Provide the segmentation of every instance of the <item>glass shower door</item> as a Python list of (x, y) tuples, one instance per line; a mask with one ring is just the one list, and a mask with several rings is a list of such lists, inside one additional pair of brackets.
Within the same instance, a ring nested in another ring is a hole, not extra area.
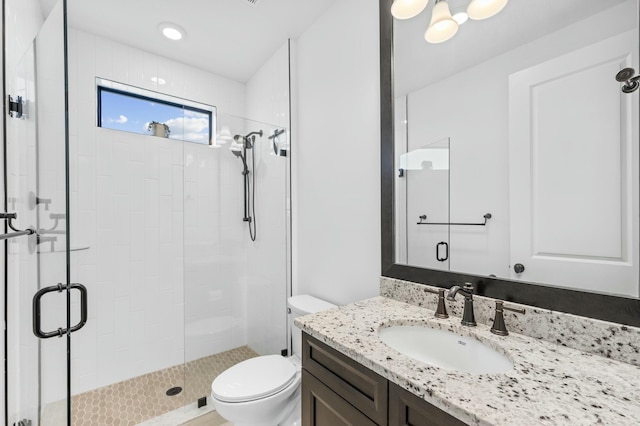
[[(4, 247), (6, 252), (7, 380), (6, 424), (19, 426), (71, 424), (68, 415), (68, 374), (70, 363), (70, 330), (82, 328), (86, 306), (79, 292), (71, 289), (66, 234), (67, 212), (64, 25), (62, 2), (55, 6), (45, 21), (16, 0), (5, 3), (5, 13), (14, 19), (7, 19), (7, 31), (22, 37), (9, 38), (5, 52), (7, 94), (14, 100), (12, 116), (6, 118), (6, 187), (5, 212), (16, 215), (4, 230), (9, 236)], [(24, 24), (30, 20), (38, 21), (39, 33), (31, 43), (20, 39), (27, 36)], [(27, 236), (19, 233), (29, 229)]]
[(450, 205), (449, 194), (450, 182), (449, 157), (450, 141), (448, 137), (413, 149), (400, 156), (400, 166), (403, 174), (406, 203), (406, 263), (410, 265), (442, 270), (450, 270)]

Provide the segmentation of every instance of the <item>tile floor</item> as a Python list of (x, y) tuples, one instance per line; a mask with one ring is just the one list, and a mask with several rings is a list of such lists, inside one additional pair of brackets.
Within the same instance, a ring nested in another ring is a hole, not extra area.
[[(74, 425), (83, 426), (103, 426), (107, 425), (132, 426), (156, 418), (190, 404), (203, 396), (209, 396), (211, 383), (215, 377), (228, 368), (244, 360), (258, 356), (256, 352), (247, 346), (242, 346), (225, 352), (196, 360), (183, 365), (175, 366), (81, 394), (72, 397), (72, 416)], [(42, 426), (52, 426), (65, 423), (65, 401), (49, 404), (43, 411)], [(202, 425), (217, 426), (227, 422), (214, 412), (194, 419), (205, 423), (185, 423), (190, 426)], [(168, 388), (179, 386), (184, 389), (180, 394), (170, 397), (165, 394)]]
[(221, 416), (216, 412), (214, 411), (182, 424), (181, 426), (234, 426), (229, 422), (228, 422)]

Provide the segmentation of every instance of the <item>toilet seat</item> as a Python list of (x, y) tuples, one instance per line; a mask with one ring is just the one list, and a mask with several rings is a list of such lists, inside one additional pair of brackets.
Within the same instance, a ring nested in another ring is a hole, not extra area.
[(297, 368), (288, 360), (280, 355), (269, 355), (249, 359), (237, 364), (220, 374), (212, 383), (212, 396), (224, 402), (246, 402), (264, 398), (276, 394), (291, 384), (295, 380)]

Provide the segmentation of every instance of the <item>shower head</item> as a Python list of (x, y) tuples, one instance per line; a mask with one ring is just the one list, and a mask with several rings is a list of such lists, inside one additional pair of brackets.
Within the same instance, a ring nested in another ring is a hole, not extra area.
[(263, 136), (263, 131), (261, 130), (257, 131), (255, 131), (251, 132), (245, 136), (245, 138), (249, 138), (250, 136), (257, 135), (261, 137)]
[(249, 135), (245, 136), (239, 135), (235, 135), (233, 139), (234, 139), (234, 144), (241, 147), (242, 148), (248, 149), (252, 149), (253, 146), (250, 139), (251, 133)]
[(243, 167), (242, 174), (245, 175), (249, 174), (248, 166), (245, 155), (242, 154), (245, 150), (246, 146), (242, 141), (246, 138), (236, 135), (233, 142), (230, 147), (230, 151), (238, 158), (242, 161)]

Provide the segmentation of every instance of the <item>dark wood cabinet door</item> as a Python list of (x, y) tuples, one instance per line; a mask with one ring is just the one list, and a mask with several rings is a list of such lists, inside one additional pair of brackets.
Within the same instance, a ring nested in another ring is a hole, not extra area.
[(389, 383), (389, 426), (464, 426), (466, 424), (452, 416), (411, 393), (392, 383)]
[(378, 424), (383, 425), (387, 423), (387, 379), (379, 375), (348, 357), (305, 333), (303, 337), (302, 359), (303, 369), (318, 379), (341, 397)]
[(335, 393), (307, 371), (302, 370), (302, 426), (376, 426), (375, 423)]

